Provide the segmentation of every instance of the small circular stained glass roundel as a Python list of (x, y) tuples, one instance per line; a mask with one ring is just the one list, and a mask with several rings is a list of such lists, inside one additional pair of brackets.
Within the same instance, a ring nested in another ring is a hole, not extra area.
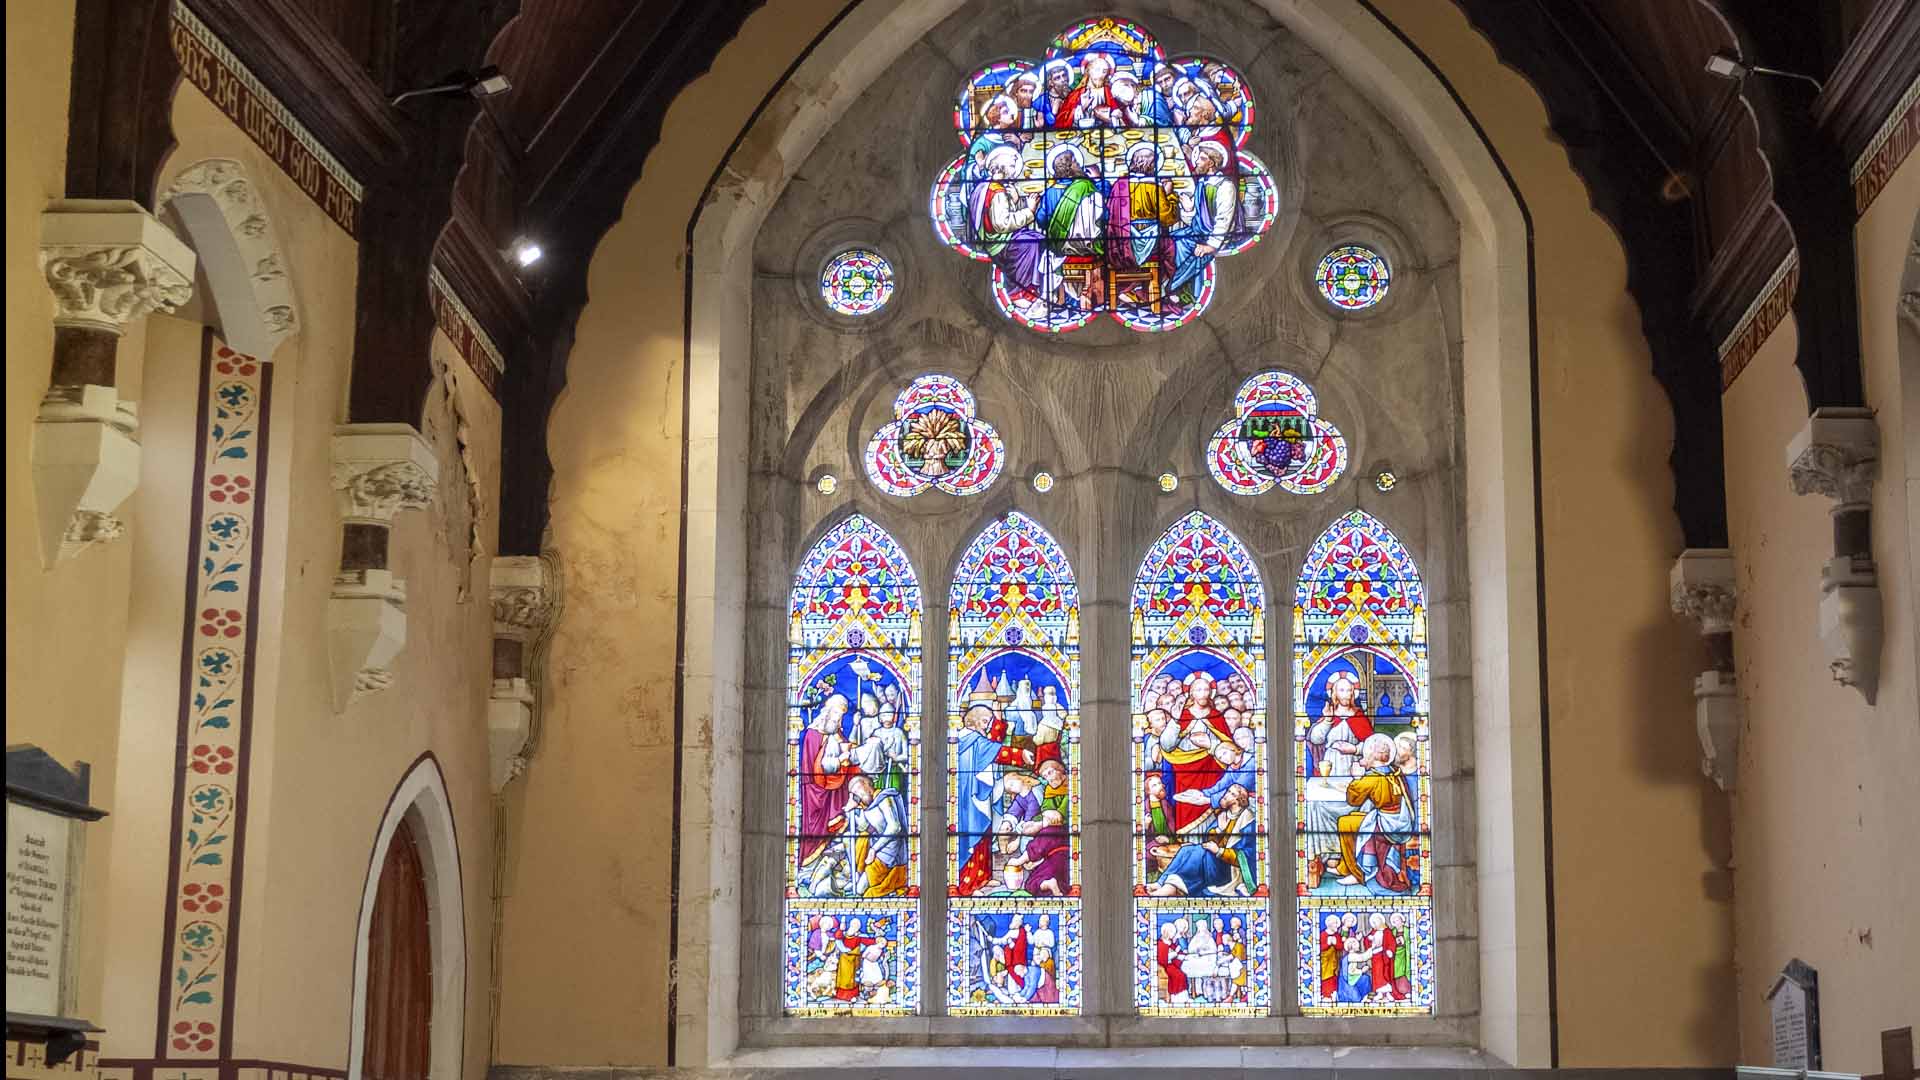
[(1386, 258), (1370, 248), (1358, 244), (1339, 246), (1328, 252), (1319, 262), (1315, 277), (1318, 290), (1327, 301), (1341, 310), (1356, 311), (1374, 306), (1384, 298), (1390, 285), (1391, 271)]
[(844, 251), (833, 257), (822, 270), (820, 286), (823, 300), (833, 311), (846, 316), (864, 316), (876, 313), (888, 302), (895, 287), (894, 269), (885, 257), (870, 249), (857, 248)]
[(1171, 472), (1163, 472), (1157, 479), (1158, 488), (1164, 493), (1173, 493), (1179, 486), (1179, 478)]
[(1040, 471), (1033, 474), (1031, 484), (1034, 491), (1043, 494), (1050, 492), (1055, 485), (1055, 478), (1050, 472)]
[(819, 476), (814, 485), (819, 494), (831, 496), (837, 491), (838, 479), (834, 474), (826, 473)]

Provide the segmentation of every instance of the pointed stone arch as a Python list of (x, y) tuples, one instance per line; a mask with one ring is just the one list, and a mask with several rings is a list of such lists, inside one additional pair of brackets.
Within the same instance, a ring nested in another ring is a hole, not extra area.
[(180, 170), (160, 196), (160, 207), (199, 256), (200, 293), (205, 303), (205, 319), (235, 351), (269, 361), (279, 344), (299, 329), (298, 305), (285, 254), (266, 203), (242, 163), (231, 158), (207, 158)]

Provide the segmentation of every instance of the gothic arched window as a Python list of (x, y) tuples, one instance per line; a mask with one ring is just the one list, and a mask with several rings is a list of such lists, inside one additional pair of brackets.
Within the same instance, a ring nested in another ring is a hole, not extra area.
[(1131, 593), (1133, 790), (1134, 1000), (1139, 1012), (1150, 1015), (1263, 1015), (1271, 1006), (1268, 839), (1266, 822), (1267, 762), (1264, 591), (1259, 573), (1242, 543), (1217, 520), (1196, 510), (1183, 516), (1151, 547), (1141, 564)]
[(948, 1007), (954, 1014), (1073, 1014), (1081, 1009), (1079, 596), (1072, 569), (1056, 540), (1031, 517), (1012, 511), (987, 526), (965, 550), (953, 577), (950, 593), (948, 692), (951, 703), (947, 758)]
[(919, 1011), (919, 768), (922, 602), (915, 573), (894, 537), (858, 513), (841, 521), (812, 546), (794, 576), (788, 607), (788, 674), (786, 874), (784, 925), (784, 1010), (790, 1015), (864, 1014), (901, 1016)]
[(1430, 866), (1430, 718), (1426, 598), (1420, 575), (1405, 547), (1382, 523), (1362, 510), (1343, 514), (1317, 538), (1303, 564), (1295, 596), (1293, 668), (1300, 1006), (1306, 1015), (1398, 1015), (1431, 1013), (1434, 999), (1434, 939)]

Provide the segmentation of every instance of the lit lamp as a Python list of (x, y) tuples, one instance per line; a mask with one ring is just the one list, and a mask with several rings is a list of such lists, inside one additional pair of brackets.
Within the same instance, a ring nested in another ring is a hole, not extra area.
[(392, 99), (391, 104), (396, 106), (411, 98), (465, 93), (480, 99), (493, 97), (507, 92), (512, 89), (511, 81), (494, 65), (487, 65), (476, 72), (458, 71), (451, 73), (432, 85), (404, 91)]
[(1803, 81), (1813, 86), (1816, 93), (1822, 92), (1823, 87), (1820, 81), (1809, 75), (1745, 62), (1725, 49), (1710, 55), (1704, 68), (1708, 73), (1723, 79), (1737, 82), (1753, 74), (1790, 78)]

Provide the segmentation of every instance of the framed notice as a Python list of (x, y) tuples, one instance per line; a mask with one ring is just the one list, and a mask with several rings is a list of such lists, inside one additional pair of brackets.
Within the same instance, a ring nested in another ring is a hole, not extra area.
[(86, 824), (106, 815), (88, 804), (89, 768), (82, 762), (70, 771), (36, 746), (7, 747), (6, 788), (5, 893), (6, 1030), (8, 1038), (45, 1043), (47, 1064), (55, 1066), (85, 1044), (86, 1033), (100, 1030), (74, 1014), (73, 958), (80, 931), (78, 903)]

